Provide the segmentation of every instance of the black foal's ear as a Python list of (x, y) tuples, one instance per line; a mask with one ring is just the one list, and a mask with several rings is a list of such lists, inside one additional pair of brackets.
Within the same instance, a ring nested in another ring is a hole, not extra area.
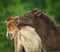
[(42, 11), (36, 8), (31, 11), (33, 12), (35, 16), (40, 16), (42, 13)]

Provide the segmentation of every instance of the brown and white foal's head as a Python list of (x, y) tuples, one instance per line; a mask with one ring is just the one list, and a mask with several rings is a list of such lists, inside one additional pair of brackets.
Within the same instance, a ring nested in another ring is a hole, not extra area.
[(12, 38), (16, 37), (16, 35), (19, 30), (15, 25), (14, 23), (14, 19), (12, 18), (9, 19), (4, 22), (6, 23), (7, 31), (6, 37), (9, 39), (14, 39)]

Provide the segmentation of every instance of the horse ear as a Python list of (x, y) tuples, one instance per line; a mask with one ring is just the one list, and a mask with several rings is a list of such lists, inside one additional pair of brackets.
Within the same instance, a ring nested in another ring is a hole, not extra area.
[(33, 11), (34, 15), (38, 17), (39, 16), (42, 14), (42, 11), (38, 9), (34, 8), (36, 9), (33, 9), (32, 13)]
[(12, 20), (14, 18), (8, 18), (6, 21)]
[(5, 25), (7, 22), (8, 21), (5, 21)]
[(5, 22), (5, 24), (10, 20), (14, 19), (12, 18), (8, 18)]

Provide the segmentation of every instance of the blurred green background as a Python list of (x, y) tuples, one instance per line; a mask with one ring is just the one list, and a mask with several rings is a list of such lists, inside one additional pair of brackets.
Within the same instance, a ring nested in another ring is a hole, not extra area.
[[(6, 29), (5, 22), (4, 21), (8, 18), (12, 17), (13, 16), (22, 15), (28, 12), (29, 11), (34, 10), (32, 9), (37, 8), (43, 11), (48, 15), (51, 16), (51, 17), (55, 22), (57, 25), (60, 25), (60, 0), (0, 0), (0, 52), (13, 52), (14, 50), (13, 44), (13, 40), (11, 41), (12, 40), (7, 40), (5, 34), (6, 36)], [(42, 52), (43, 52), (43, 51), (42, 50)]]

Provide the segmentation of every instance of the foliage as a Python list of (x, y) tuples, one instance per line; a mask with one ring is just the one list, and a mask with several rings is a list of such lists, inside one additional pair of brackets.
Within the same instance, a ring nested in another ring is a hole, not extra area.
[(18, 15), (22, 15), (28, 12), (29, 11), (33, 10), (35, 8), (41, 9), (43, 11), (48, 15), (51, 16), (52, 20), (53, 18), (55, 22), (60, 25), (59, 22), (60, 24), (60, 0), (0, 0), (0, 51), (3, 52), (3, 51), (6, 52), (4, 51), (12, 52), (14, 48), (13, 45), (13, 41), (7, 40), (5, 35), (6, 33), (6, 29), (5, 22), (4, 22), (7, 18), (12, 17)]

